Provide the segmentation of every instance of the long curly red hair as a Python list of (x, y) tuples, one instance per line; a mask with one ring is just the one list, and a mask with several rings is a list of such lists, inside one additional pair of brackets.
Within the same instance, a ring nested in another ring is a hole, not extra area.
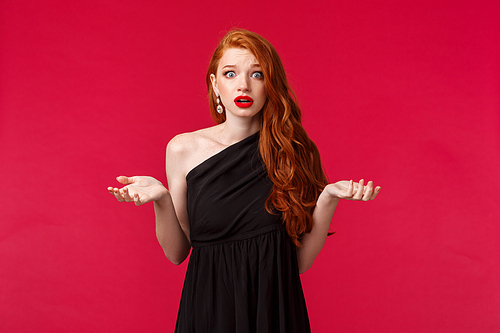
[(312, 230), (312, 215), (318, 197), (328, 182), (322, 167), (317, 147), (307, 134), (301, 123), (301, 112), (296, 100), (296, 97), (288, 83), (284, 68), (276, 50), (267, 40), (255, 33), (245, 30), (239, 29), (230, 31), (222, 38), (213, 55), (207, 72), (206, 79), (211, 114), (215, 122), (219, 124), (226, 120), (225, 111), (221, 114), (216, 111), (216, 97), (212, 87), (210, 76), (217, 73), (218, 64), (224, 53), (229, 48), (241, 48), (248, 49), (257, 59), (263, 72), (267, 99), (262, 110), (260, 138), (259, 147), (261, 156), (266, 166), (268, 174), (274, 185), (272, 192), (266, 202), (266, 209), (271, 213), (278, 211), (281, 212), (286, 229), (291, 239), (296, 246), (300, 246), (301, 237)]

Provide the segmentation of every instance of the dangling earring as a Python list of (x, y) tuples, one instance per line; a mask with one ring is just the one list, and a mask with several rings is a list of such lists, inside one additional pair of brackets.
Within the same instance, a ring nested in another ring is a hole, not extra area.
[(218, 95), (216, 95), (217, 97), (217, 105), (216, 109), (219, 114), (222, 114), (223, 112), (223, 108), (220, 104), (220, 100)]

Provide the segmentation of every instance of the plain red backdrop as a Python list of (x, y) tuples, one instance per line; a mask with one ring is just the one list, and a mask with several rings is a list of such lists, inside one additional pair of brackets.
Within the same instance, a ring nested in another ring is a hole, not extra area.
[(138, 207), (118, 203), (106, 191), (118, 175), (153, 175), (165, 183), (164, 148), (173, 135), (211, 125), (204, 78), (209, 59), (220, 37), (231, 27), (247, 28), (265, 36), (278, 49), (303, 110), (305, 128), (317, 143), (331, 181), (362, 178), (375, 180), (384, 189), (374, 203), (342, 202), (333, 218), (332, 235), (311, 270), (302, 275), (313, 332), (500, 332), (500, 214), (498, 210), (500, 157), (500, 5), (498, 1), (361, 1), (271, 2), (259, 0), (248, 3), (229, 1), (50, 1), (4, 0), (0, 2), (0, 166), (1, 181), (0, 240), (0, 325), (2, 332), (169, 332), (174, 328), (186, 263), (177, 268), (165, 259), (155, 237), (152, 205)]

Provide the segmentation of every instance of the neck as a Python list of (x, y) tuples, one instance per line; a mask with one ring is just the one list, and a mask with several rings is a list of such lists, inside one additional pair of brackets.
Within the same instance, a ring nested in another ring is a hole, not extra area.
[(232, 116), (228, 115), (225, 122), (220, 125), (220, 142), (227, 145), (230, 145), (240, 141), (245, 138), (259, 131), (261, 124), (260, 113), (251, 118), (230, 117)]

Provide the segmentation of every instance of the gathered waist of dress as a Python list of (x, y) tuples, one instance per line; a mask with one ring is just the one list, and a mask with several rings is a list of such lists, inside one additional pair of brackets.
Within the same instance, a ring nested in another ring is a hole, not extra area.
[(220, 244), (229, 243), (237, 241), (241, 241), (257, 237), (261, 235), (280, 230), (285, 230), (285, 225), (275, 224), (258, 229), (249, 231), (242, 233), (237, 234), (230, 237), (227, 237), (223, 239), (210, 241), (200, 241), (192, 240), (191, 246), (194, 248)]

